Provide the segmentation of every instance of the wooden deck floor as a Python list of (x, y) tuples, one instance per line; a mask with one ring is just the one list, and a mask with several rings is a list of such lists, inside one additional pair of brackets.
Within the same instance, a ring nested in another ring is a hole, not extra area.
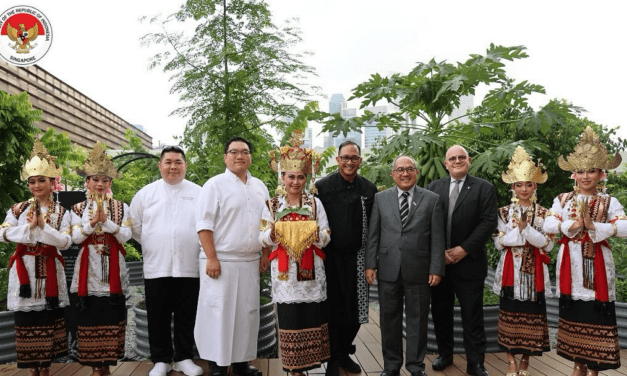
[[(379, 376), (383, 366), (383, 360), (381, 348), (381, 339), (378, 314), (371, 308), (370, 313), (370, 323), (363, 325), (356, 340), (357, 351), (354, 357), (360, 364), (363, 370), (361, 376)], [(572, 363), (556, 355), (555, 350), (540, 357), (531, 358), (529, 370), (533, 376), (548, 376), (569, 375), (572, 370)], [(443, 372), (436, 372), (431, 369), (431, 364), (437, 355), (428, 355), (426, 361), (426, 373), (431, 376), (465, 376), (466, 359), (464, 354), (454, 356), (454, 364)], [(146, 376), (152, 367), (152, 362), (146, 361), (144, 362), (124, 362), (115, 367), (111, 367), (112, 375), (117, 376)], [(78, 363), (55, 364), (51, 367), (50, 374), (54, 376), (89, 376), (91, 372), (91, 367), (81, 367)], [(486, 354), (485, 363), (486, 368), (491, 376), (503, 376), (507, 371), (507, 365), (505, 353)], [(288, 375), (282, 370), (280, 359), (256, 359), (252, 363), (263, 372), (264, 376), (281, 376)], [(27, 376), (27, 371), (17, 369), (15, 364), (0, 365), (0, 376)], [(620, 369), (599, 373), (604, 376), (627, 376), (627, 365), (622, 365)], [(325, 370), (324, 367), (308, 372), (308, 374), (314, 376), (324, 374)], [(207, 362), (199, 359), (196, 363), (202, 367), (207, 375), (209, 366)], [(621, 359), (627, 364), (627, 350), (621, 350)], [(176, 372), (171, 372), (169, 376), (183, 376), (183, 374)], [(409, 372), (403, 368), (401, 375), (410, 376)], [(350, 376), (358, 374), (343, 373), (343, 375)]]

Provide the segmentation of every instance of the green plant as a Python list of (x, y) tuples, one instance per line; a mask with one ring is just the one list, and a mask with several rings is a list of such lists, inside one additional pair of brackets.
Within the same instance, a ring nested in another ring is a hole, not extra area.
[(136, 249), (132, 243), (128, 242), (123, 245), (126, 251), (126, 255), (125, 259), (127, 262), (136, 261), (141, 261), (143, 260), (142, 256)]
[(25, 184), (20, 178), (22, 163), (21, 158), (29, 158), (34, 142), (34, 136), (41, 130), (32, 123), (41, 120), (41, 110), (33, 109), (26, 91), (20, 94), (12, 95), (0, 90), (0, 148), (2, 155), (0, 162), (0, 211), (4, 214), (12, 203), (24, 201), (29, 194)]
[(9, 274), (8, 271), (8, 263), (10, 258), (14, 251), (15, 247), (15, 243), (0, 243), (0, 311), (4, 311), (7, 310), (7, 303), (8, 281)]

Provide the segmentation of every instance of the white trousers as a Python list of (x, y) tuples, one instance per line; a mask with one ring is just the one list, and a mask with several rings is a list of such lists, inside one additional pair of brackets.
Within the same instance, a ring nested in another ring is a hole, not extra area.
[(260, 287), (259, 272), (259, 261), (239, 262), (229, 262), (221, 261), (221, 274), (219, 278), (215, 279), (208, 277), (205, 270), (206, 266), (206, 259), (200, 259), (200, 289), (196, 321), (194, 332), (195, 341), (201, 358), (215, 362), (220, 366), (228, 366), (234, 363), (254, 360), (257, 356), (257, 343), (259, 327), (259, 291)]

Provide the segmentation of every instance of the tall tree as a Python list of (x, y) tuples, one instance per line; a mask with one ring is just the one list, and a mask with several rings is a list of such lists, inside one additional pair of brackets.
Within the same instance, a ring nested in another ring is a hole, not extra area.
[[(159, 32), (147, 34), (142, 40), (144, 44), (158, 43), (166, 46), (166, 50), (154, 56), (151, 62), (151, 68), (162, 66), (165, 72), (170, 73), (173, 84), (170, 92), (180, 94), (182, 106), (173, 113), (189, 119), (182, 140), (194, 165), (189, 177), (199, 182), (223, 170), (222, 151), (223, 144), (234, 136), (242, 136), (251, 140), (255, 145), (251, 170), (261, 174), (263, 178), (270, 178), (265, 152), (271, 149), (272, 139), (262, 126), (266, 125), (281, 129), (287, 128), (288, 123), (284, 119), (296, 117), (299, 106), (303, 105), (318, 88), (310, 86), (304, 81), (316, 72), (302, 61), (304, 55), (293, 52), (293, 48), (301, 41), (301, 31), (289, 20), (282, 28), (273, 24), (268, 4), (261, 0), (188, 0), (179, 11), (164, 19), (154, 18), (150, 22), (161, 27)], [(196, 26), (192, 35), (170, 31), (173, 22)]]

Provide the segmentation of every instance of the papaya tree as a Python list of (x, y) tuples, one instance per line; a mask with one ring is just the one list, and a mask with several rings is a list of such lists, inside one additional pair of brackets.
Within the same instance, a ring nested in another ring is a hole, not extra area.
[[(392, 104), (398, 110), (386, 114), (366, 112), (360, 118), (342, 119), (338, 114), (328, 117), (324, 122), (323, 130), (336, 135), (358, 129), (361, 125), (375, 122), (378, 129), (389, 127), (395, 130), (396, 134), (384, 142), (364, 163), (364, 170), (372, 175), (366, 175), (378, 184), (383, 182), (376, 180), (391, 159), (400, 154), (407, 154), (415, 158), (420, 171), (417, 184), (424, 187), (431, 181), (447, 175), (443, 162), (447, 148), (457, 143), (466, 147), (475, 159), (472, 166), (477, 171), (496, 168), (489, 155), (510, 155), (518, 144), (525, 144), (532, 141), (516, 140), (505, 143), (490, 140), (488, 135), (482, 141), (484, 148), (472, 148), (480, 134), (488, 134), (504, 123), (517, 122), (521, 124), (534, 123), (545, 126), (555, 119), (575, 119), (580, 109), (568, 104), (559, 107), (551, 106), (535, 112), (526, 107), (525, 111), (513, 111), (526, 105), (531, 94), (545, 94), (544, 87), (524, 81), (517, 83), (507, 76), (504, 63), (527, 58), (526, 48), (522, 46), (504, 47), (491, 44), (484, 55), (473, 54), (464, 62), (453, 64), (433, 59), (426, 63), (419, 62), (416, 67), (406, 74), (397, 73), (387, 77), (376, 74), (371, 75), (370, 79), (354, 88), (350, 100), (357, 99), (361, 101), (360, 108), (374, 106), (381, 102)], [(493, 88), (478, 107), (468, 114), (473, 120), (468, 126), (458, 127), (458, 118), (448, 119), (449, 115), (458, 107), (463, 96), (474, 95), (478, 87), (483, 84)], [(496, 118), (482, 118), (481, 113), (501, 114), (509, 111), (519, 116), (501, 121)], [(487, 156), (477, 155), (480, 151)]]

